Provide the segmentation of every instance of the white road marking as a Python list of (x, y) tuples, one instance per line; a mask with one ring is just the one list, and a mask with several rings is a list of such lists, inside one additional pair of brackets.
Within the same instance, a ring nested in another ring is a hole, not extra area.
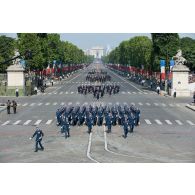
[(176, 123), (180, 125), (184, 125), (183, 124), (181, 121), (177, 120), (175, 120)]
[(51, 93), (48, 93), (48, 95), (51, 95)]
[(15, 125), (16, 125), (20, 123), (22, 121), (20, 120), (19, 120), (14, 123), (12, 124)]
[(57, 105), (57, 102), (54, 102), (53, 105)]
[(155, 118), (155, 122), (160, 125), (162, 125), (162, 122), (160, 120), (156, 119)]
[(144, 94), (149, 94), (145, 92), (144, 92)]
[(149, 125), (153, 124), (149, 121), (151, 120), (145, 119), (144, 119), (147, 124)]
[(46, 125), (50, 125), (52, 122), (52, 120), (48, 120), (46, 123)]
[(191, 125), (195, 125), (194, 123), (189, 120), (186, 120), (187, 123)]
[(21, 106), (27, 106), (29, 104), (27, 103), (26, 103)]
[(138, 92), (140, 94), (144, 94), (142, 92)]
[(87, 157), (94, 162), (99, 163), (99, 162), (94, 159), (90, 156), (91, 144), (92, 137), (92, 133), (89, 134), (89, 139), (87, 151)]
[(63, 105), (62, 106), (66, 104), (63, 102), (59, 105)]
[(68, 105), (72, 105), (72, 102), (69, 102)]
[(140, 102), (137, 104), (142, 105), (144, 104)]
[(22, 125), (27, 125), (33, 120), (28, 120)]
[(65, 93), (68, 94), (68, 92)]
[(155, 107), (156, 106), (160, 105), (158, 103), (154, 103)]
[(36, 103), (31, 103), (30, 106), (34, 106), (35, 104)]
[(58, 93), (61, 94), (63, 94), (63, 92)]
[(150, 103), (146, 103), (146, 105), (150, 106), (151, 104)]
[[(107, 140), (107, 135), (105, 129), (105, 125), (104, 128), (104, 144), (105, 142), (104, 146), (105, 150), (110, 153), (120, 156), (124, 156), (134, 158), (143, 158), (143, 157), (141, 157), (133, 155), (128, 155), (115, 152), (112, 151), (108, 149)], [(144, 157), (144, 159), (145, 158), (147, 157)]]
[(181, 105), (180, 104), (176, 104), (177, 107), (181, 107)]
[(166, 104), (162, 103), (162, 106), (165, 107), (166, 107)]
[(165, 120), (166, 123), (170, 125), (172, 125), (172, 122), (169, 120)]
[(50, 105), (50, 102), (48, 102), (44, 105)]
[(44, 103), (39, 103), (38, 106), (42, 105)]
[(169, 104), (169, 106), (174, 107), (174, 105), (173, 104)]
[(72, 95), (74, 92), (71, 92)]
[(136, 94), (136, 92), (131, 92), (134, 94)]
[(128, 92), (128, 94), (131, 94), (131, 92)]
[(0, 126), (4, 126), (10, 123), (10, 121), (7, 121), (5, 122)]
[(52, 93), (55, 94), (57, 94), (57, 92)]
[(35, 125), (39, 125), (40, 124), (42, 120), (38, 120), (33, 124)]
[(135, 103), (134, 102), (130, 102), (132, 103), (130, 104), (135, 106)]
[(112, 72), (114, 74), (126, 83), (130, 85), (139, 91), (142, 92), (141, 90), (132, 84), (127, 81), (121, 77), (119, 77), (116, 73)]

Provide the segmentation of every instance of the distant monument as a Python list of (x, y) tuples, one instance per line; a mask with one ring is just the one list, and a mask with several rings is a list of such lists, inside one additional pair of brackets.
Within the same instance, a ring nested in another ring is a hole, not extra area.
[(174, 57), (173, 55), (173, 60), (175, 60), (175, 64), (172, 69), (173, 76), (172, 77), (172, 86), (171, 93), (173, 96), (173, 91), (176, 90), (177, 97), (182, 97), (186, 96), (186, 97), (190, 96), (190, 91), (188, 87), (189, 85), (189, 68), (184, 64), (188, 61), (183, 57), (182, 56), (182, 50), (178, 50), (177, 54)]
[(14, 64), (10, 66), (7, 69), (7, 95), (15, 95), (15, 91), (17, 87), (19, 91), (19, 95), (24, 95), (24, 80), (25, 82), (24, 75), (24, 69), (20, 63), (20, 59), (19, 58), (20, 54), (19, 54), (18, 50), (15, 50), (12, 63)]

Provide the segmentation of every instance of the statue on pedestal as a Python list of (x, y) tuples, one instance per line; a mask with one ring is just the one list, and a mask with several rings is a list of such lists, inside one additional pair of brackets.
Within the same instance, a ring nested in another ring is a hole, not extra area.
[(180, 48), (177, 52), (176, 56), (172, 56), (174, 57), (171, 59), (175, 60), (175, 64), (176, 66), (179, 65), (183, 65), (188, 61), (183, 57), (182, 56), (182, 51)]
[[(13, 65), (20, 65), (20, 59), (19, 59), (20, 54), (17, 49), (16, 51), (15, 49), (13, 58), (16, 58), (16, 59), (13, 60)], [(17, 57), (18, 57), (18, 58), (17, 58)]]

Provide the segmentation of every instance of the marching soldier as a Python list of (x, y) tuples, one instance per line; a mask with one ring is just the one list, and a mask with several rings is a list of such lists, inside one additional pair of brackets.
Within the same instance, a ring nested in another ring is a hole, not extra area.
[(135, 114), (135, 126), (138, 126), (140, 123), (140, 110), (137, 108), (136, 107)]
[(70, 131), (69, 133), (70, 128), (69, 124), (66, 118), (67, 117), (63, 117), (62, 123), (61, 132), (65, 134), (65, 139), (68, 137), (70, 137)]
[(109, 114), (107, 114), (105, 118), (106, 124), (105, 122), (105, 126), (107, 126), (108, 130), (105, 132), (110, 133), (111, 133), (111, 125), (112, 127), (111, 115)]
[(91, 114), (89, 114), (86, 118), (86, 123), (88, 127), (88, 131), (86, 131), (90, 134), (92, 129), (93, 123), (93, 119)]
[(98, 116), (98, 126), (102, 126), (103, 118), (103, 113), (101, 109), (100, 111), (100, 107), (97, 114)]
[(123, 123), (124, 134), (123, 137), (126, 138), (127, 138), (128, 130), (128, 122), (126, 117)]
[(130, 133), (133, 133), (134, 126), (135, 124), (135, 120), (134, 122), (135, 118), (134, 120), (133, 115), (131, 112), (128, 116), (128, 117), (127, 121), (130, 128)]
[(57, 124), (55, 125), (59, 126), (61, 122), (61, 117), (60, 110), (58, 108), (56, 112)]
[(41, 129), (40, 130), (37, 126), (36, 129), (36, 130), (31, 138), (30, 136), (30, 140), (31, 139), (35, 137), (36, 137), (35, 140), (35, 144), (36, 142), (35, 147), (35, 151), (33, 152), (37, 152), (39, 148), (38, 149), (38, 144), (40, 146), (42, 151), (44, 150), (44, 148), (41, 143), (42, 139), (44, 135), (44, 134)]

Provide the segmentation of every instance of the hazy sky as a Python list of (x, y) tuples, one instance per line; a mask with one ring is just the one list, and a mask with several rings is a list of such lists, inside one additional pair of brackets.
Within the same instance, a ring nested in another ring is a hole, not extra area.
[[(84, 49), (89, 49), (94, 46), (101, 46), (105, 47), (108, 45), (112, 48), (113, 48), (119, 45), (120, 42), (124, 40), (127, 40), (132, 37), (137, 36), (144, 35), (150, 37), (150, 33), (60, 33), (61, 37), (62, 40), (66, 40), (78, 46), (79, 48)], [(187, 36), (192, 38), (195, 39), (195, 33), (179, 33), (180, 37), (185, 37)], [(5, 34), (6, 36), (10, 36), (16, 38), (16, 33), (0, 33), (0, 35)]]

